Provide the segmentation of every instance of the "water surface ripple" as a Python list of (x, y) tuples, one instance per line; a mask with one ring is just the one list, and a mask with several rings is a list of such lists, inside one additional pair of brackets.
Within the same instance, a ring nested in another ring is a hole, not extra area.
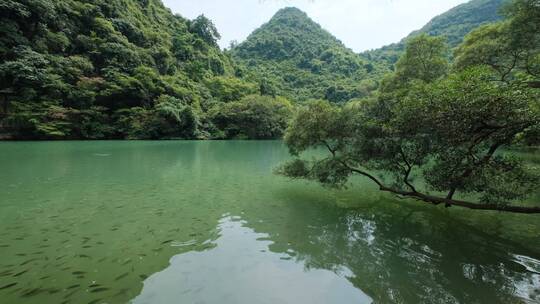
[[(232, 303), (540, 303), (540, 218), (536, 215), (519, 215), (440, 208), (397, 199), (379, 192), (364, 179), (356, 179), (347, 191), (332, 191), (304, 181), (291, 181), (272, 174), (272, 169), (290, 156), (280, 141), (254, 142), (233, 141), (223, 142), (163, 141), (97, 142), (1, 142), (0, 148), (0, 303)], [(523, 154), (533, 162), (539, 161), (535, 153)]]

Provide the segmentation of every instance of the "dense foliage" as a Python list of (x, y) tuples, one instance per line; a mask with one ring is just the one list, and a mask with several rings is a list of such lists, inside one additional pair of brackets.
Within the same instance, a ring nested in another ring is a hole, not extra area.
[(422, 34), (433, 36), (442, 36), (451, 48), (456, 47), (470, 31), (483, 24), (491, 23), (500, 19), (499, 11), (505, 0), (472, 0), (434, 18), (423, 28), (411, 34), (399, 43), (387, 46), (380, 49), (365, 52), (359, 55), (355, 54), (334, 37), (314, 22), (304, 13), (294, 8), (287, 8), (280, 11), (267, 23), (250, 35), (247, 40), (239, 45), (234, 45), (231, 52), (234, 58), (245, 65), (252, 78), (271, 83), (276, 91), (292, 100), (302, 102), (312, 99), (324, 99), (336, 103), (341, 103), (371, 95), (378, 89), (385, 74), (391, 72), (404, 50), (405, 42)]
[(349, 49), (345, 47), (342, 43), (314, 22), (303, 12), (295, 8), (286, 8), (281, 10), (267, 23), (252, 33), (246, 41), (234, 47), (231, 51), (234, 57), (244, 64), (255, 78), (272, 85), (277, 93), (294, 100), (302, 102), (313, 98), (324, 99), (334, 102), (345, 102), (354, 98), (364, 97), (376, 88), (376, 84), (365, 77), (371, 70), (370, 65)]
[[(296, 8), (282, 9), (266, 24), (257, 30), (243, 43), (223, 53), (218, 46), (219, 32), (210, 20), (203, 16), (190, 20), (174, 15), (157, 0), (51, 0), (0, 0), (0, 138), (27, 139), (68, 139), (259, 138), (273, 138), (281, 136), (294, 106), (316, 98), (340, 104), (370, 96), (380, 88), (382, 94), (391, 89), (405, 94), (404, 77), (418, 78), (426, 81), (448, 70), (447, 62), (437, 57), (429, 58), (423, 56), (432, 52), (449, 54), (441, 37), (436, 44), (421, 44), (414, 41), (428, 41), (415, 32), (408, 53), (396, 66), (396, 77), (382, 77), (403, 50), (396, 51), (392, 59), (372, 52), (358, 56)], [(533, 55), (523, 52), (523, 48), (538, 30), (532, 14), (527, 24), (529, 36), (517, 35), (516, 25), (507, 23), (483, 27), (456, 52), (457, 62), (453, 69), (458, 70), (495, 58), (505, 64), (491, 68), (513, 70), (502, 78), (512, 79), (524, 73), (530, 75), (539, 72)], [(495, 12), (503, 0), (474, 0), (432, 20), (420, 33), (448, 35), (452, 46), (474, 27), (499, 18)], [(416, 68), (421, 60), (441, 60), (433, 70), (420, 71)], [(492, 36), (511, 30), (514, 38), (505, 42), (490, 40)], [(528, 135), (527, 140), (532, 143), (536, 137)], [(416, 63), (402, 64), (416, 58)]]
[(87, 1), (69, 0), (24, 0), (20, 1), (0, 0), (0, 118), (0, 136), (16, 138), (42, 139), (49, 138), (211, 138), (220, 134), (206, 113), (217, 103), (236, 101), (246, 95), (259, 93), (259, 83), (238, 78), (239, 70), (228, 56), (219, 49), (216, 42), (220, 35), (211, 21), (203, 16), (190, 20), (174, 15), (157, 0), (138, 1), (134, 0)]
[(456, 69), (460, 70), (473, 65), (486, 65), (499, 75), (501, 81), (509, 82), (521, 77), (527, 78), (532, 86), (540, 87), (538, 81), (540, 77), (540, 29), (540, 2), (535, 0), (517, 1), (512, 6), (506, 7), (503, 13), (509, 17), (506, 21), (485, 25), (473, 31), (456, 50)]
[(375, 50), (367, 51), (361, 54), (362, 57), (372, 63), (375, 72), (379, 77), (392, 70), (394, 65), (400, 57), (404, 51), (406, 42), (419, 35), (425, 34), (444, 37), (450, 48), (453, 48), (459, 45), (467, 34), (474, 29), (484, 24), (495, 22), (501, 19), (500, 10), (504, 3), (510, 0), (471, 0), (452, 9), (434, 18), (427, 24), (419, 30), (412, 33), (401, 41)]
[[(441, 38), (422, 35), (410, 40), (404, 54), (396, 65), (396, 72), (386, 78), (377, 98), (355, 102), (341, 107), (322, 101), (311, 103), (299, 111), (286, 133), (285, 140), (292, 154), (297, 156), (311, 148), (324, 147), (329, 153), (326, 158), (310, 160), (296, 159), (284, 165), (278, 172), (291, 177), (314, 180), (328, 186), (344, 187), (352, 175), (358, 174), (371, 179), (381, 190), (435, 204), (455, 205), (474, 209), (495, 210), (528, 213), (540, 213), (540, 206), (515, 206), (511, 201), (523, 199), (537, 188), (540, 176), (521, 160), (499, 150), (517, 145), (534, 144), (540, 125), (540, 91), (537, 86), (540, 79), (537, 73), (540, 56), (539, 24), (540, 2), (536, 0), (517, 0), (505, 11), (507, 19), (500, 23), (480, 28), (469, 35), (458, 49), (456, 62), (450, 69), (447, 60), (446, 48)], [(483, 51), (488, 44), (491, 48)]]
[(272, 139), (273, 138), (281, 138), (292, 114), (292, 106), (289, 101), (281, 97), (276, 98), (269, 96), (249, 95), (238, 101), (220, 104), (210, 111), (212, 120), (219, 129), (223, 131), (222, 138)]

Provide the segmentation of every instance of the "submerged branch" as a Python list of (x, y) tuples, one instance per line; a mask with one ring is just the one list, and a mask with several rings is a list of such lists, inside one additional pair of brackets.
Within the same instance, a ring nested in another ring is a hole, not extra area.
[[(352, 172), (366, 177), (368, 178), (378, 185), (381, 191), (387, 192), (395, 194), (400, 198), (410, 198), (436, 205), (444, 204), (446, 207), (457, 206), (477, 210), (483, 210), (500, 211), (516, 213), (533, 214), (540, 213), (540, 207), (535, 207), (517, 206), (498, 204), (484, 204), (465, 201), (452, 199), (453, 193), (455, 191), (451, 191), (452, 195), (448, 195), (447, 197), (439, 197), (426, 194), (419, 192), (411, 185), (411, 191), (405, 191), (389, 187), (385, 185), (381, 181), (371, 174), (359, 168), (354, 167), (348, 164), (344, 160), (337, 160), (346, 168)], [(485, 159), (489, 159), (493, 153), (489, 153), (485, 157)], [(496, 148), (492, 147), (490, 151), (492, 150), (496, 150)]]
[(540, 207), (534, 207), (518, 206), (495, 204), (484, 204), (465, 201), (446, 198), (429, 195), (415, 191), (408, 192), (380, 185), (380, 190), (383, 191), (395, 194), (401, 197), (406, 197), (433, 204), (435, 205), (444, 204), (448, 207), (453, 206), (457, 206), (477, 210), (484, 210), (499, 211), (530, 214), (540, 213)]

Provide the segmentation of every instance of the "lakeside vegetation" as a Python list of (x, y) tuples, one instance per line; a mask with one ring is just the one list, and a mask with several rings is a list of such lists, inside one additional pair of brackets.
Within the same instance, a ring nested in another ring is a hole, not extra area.
[[(511, 203), (516, 200), (523, 200), (537, 189), (540, 176), (538, 169), (529, 167), (523, 160), (511, 155), (498, 153), (501, 149), (516, 146), (531, 146), (540, 144), (540, 30), (540, 6), (537, 0), (517, 0), (503, 10), (507, 18), (502, 22), (482, 26), (465, 37), (465, 42), (456, 49), (454, 63), (450, 64), (447, 59), (448, 48), (442, 38), (420, 35), (409, 40), (404, 54), (397, 63), (395, 72), (385, 78), (377, 96), (340, 107), (325, 101), (314, 102), (301, 109), (286, 132), (285, 140), (292, 154), (296, 156), (309, 149), (323, 147), (328, 150), (328, 157), (315, 160), (296, 159), (284, 165), (279, 171), (283, 175), (317, 181), (326, 186), (343, 188), (351, 175), (360, 175), (368, 178), (383, 191), (437, 205), (456, 206), (482, 210), (493, 210), (523, 213), (540, 213), (540, 206), (524, 206)], [(425, 187), (418, 187), (416, 180), (424, 181)], [(385, 176), (372, 173), (383, 172)], [(474, 200), (464, 199), (464, 195)]]
[[(355, 54), (296, 7), (282, 9), (266, 24), (257, 30), (242, 44), (231, 44), (231, 49), (222, 52), (218, 46), (219, 32), (210, 20), (203, 16), (190, 20), (172, 13), (158, 0), (138, 1), (134, 0), (92, 1), (62, 0), (26, 0), (22, 1), (4, 0), (0, 9), (1, 28), (0, 55), (0, 139), (161, 139), (280, 138), (284, 130), (284, 123), (270, 124), (268, 132), (250, 132), (248, 120), (283, 121), (282, 103), (290, 104), (292, 109), (312, 99), (322, 99), (342, 104), (376, 94), (383, 78), (394, 62), (384, 55)], [(474, 0), (433, 19), (421, 32), (446, 35), (452, 47), (469, 31), (479, 25), (497, 20), (502, 0)], [(270, 109), (259, 112), (251, 109), (255, 116), (237, 115), (233, 118), (227, 112), (236, 107), (228, 102), (241, 102), (244, 97), (256, 95), (276, 98)], [(404, 50), (397, 48), (390, 57), (397, 59)]]
[[(471, 0), (439, 16), (398, 43), (357, 54), (297, 8), (283, 8), (244, 41), (221, 50), (219, 29), (204, 15), (191, 20), (171, 12), (160, 0), (0, 0), (0, 304), (210, 303), (231, 304), (284, 303), (306, 304), (345, 303), (538, 303), (540, 299), (540, 0)], [(208, 1), (236, 17), (255, 17), (245, 2)], [(356, 12), (343, 12), (352, 19)]]
[[(247, 95), (265, 93), (266, 86), (243, 77), (241, 68), (235, 64), (229, 55), (220, 50), (216, 42), (220, 36), (212, 22), (204, 16), (191, 20), (173, 14), (158, 0), (138, 1), (134, 0), (94, 1), (59, 0), (13, 1), (1, 1), (0, 12), (0, 84), (0, 132), (3, 138), (24, 139), (110, 139), (219, 138), (229, 133), (217, 128), (209, 113), (231, 101), (238, 101)], [(219, 123), (224, 128), (228, 128), (222, 115)]]

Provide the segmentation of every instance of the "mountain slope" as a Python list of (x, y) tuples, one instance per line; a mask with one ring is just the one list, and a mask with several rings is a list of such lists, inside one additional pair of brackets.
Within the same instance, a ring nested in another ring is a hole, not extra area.
[(302, 101), (313, 98), (325, 98), (335, 102), (343, 102), (356, 97), (360, 97), (366, 94), (366, 83), (360, 83), (366, 74), (366, 63), (361, 60), (359, 56), (346, 47), (337, 39), (312, 20), (303, 12), (295, 8), (284, 8), (276, 13), (272, 19), (251, 34), (246, 41), (230, 50), (234, 58), (248, 67), (249, 71), (256, 77), (273, 86), (279, 95), (283, 95), (298, 101)]
[[(227, 102), (238, 101), (250, 94), (281, 95), (300, 103), (313, 98), (341, 102), (367, 96), (377, 88), (377, 82), (390, 70), (402, 51), (404, 42), (357, 55), (297, 8), (283, 8), (267, 23), (251, 34), (246, 41), (224, 54), (217, 45), (218, 33), (212, 22), (203, 16), (190, 20), (173, 14), (158, 0), (2, 0), (0, 7), (0, 138), (31, 139), (160, 138), (214, 138), (223, 132), (214, 123), (210, 114)], [(505, 0), (473, 0), (434, 19), (419, 31), (412, 34), (425, 33), (447, 35), (452, 46), (460, 42), (465, 34), (478, 25), (498, 19), (497, 10)]]
[(215, 77), (233, 77), (235, 70), (231, 60), (217, 47), (216, 40), (219, 35), (210, 20), (202, 16), (192, 21), (173, 14), (158, 0), (23, 0), (19, 1), (5, 0), (0, 7), (0, 105), (0, 134), (8, 134), (13, 138), (129, 138), (198, 137), (205, 133), (205, 102), (220, 99), (209, 89)]
[(471, 0), (452, 9), (434, 18), (419, 30), (413, 32), (399, 42), (377, 49), (364, 52), (361, 55), (364, 59), (372, 63), (378, 71), (376, 73), (383, 74), (390, 71), (401, 55), (404, 49), (406, 41), (411, 38), (420, 34), (426, 34), (434, 36), (446, 36), (450, 47), (453, 48), (460, 44), (468, 33), (480, 25), (497, 21), (502, 18), (499, 13), (502, 6), (510, 0)]

